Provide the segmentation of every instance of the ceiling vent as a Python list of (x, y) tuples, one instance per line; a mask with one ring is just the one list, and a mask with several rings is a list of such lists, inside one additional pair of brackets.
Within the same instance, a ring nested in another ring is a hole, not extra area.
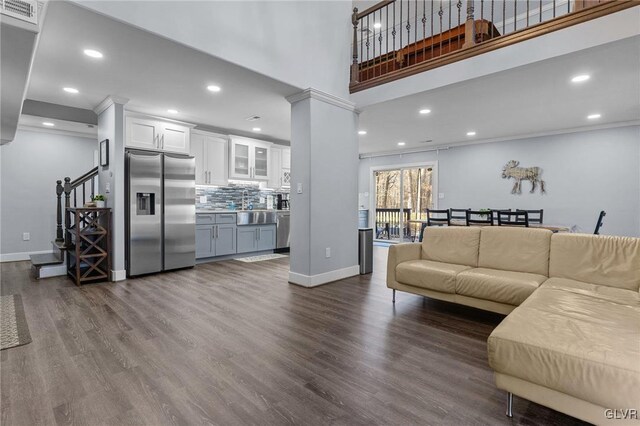
[(35, 24), (38, 24), (37, 15), (38, 6), (36, 0), (0, 0), (0, 13), (18, 19)]
[(262, 117), (255, 115), (251, 116), (248, 117), (244, 119), (247, 121), (256, 121), (260, 119)]

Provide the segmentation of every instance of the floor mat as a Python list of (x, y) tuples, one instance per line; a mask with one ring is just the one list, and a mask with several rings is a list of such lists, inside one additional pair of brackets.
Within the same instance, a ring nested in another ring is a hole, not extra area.
[(24, 312), (24, 309), (20, 295), (8, 295), (6, 296), (0, 296), (0, 350), (6, 349), (27, 344), (32, 342)]

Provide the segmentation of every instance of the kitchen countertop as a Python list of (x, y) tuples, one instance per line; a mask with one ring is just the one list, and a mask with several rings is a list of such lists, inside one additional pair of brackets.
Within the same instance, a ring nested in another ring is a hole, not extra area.
[(263, 209), (243, 210), (223, 210), (217, 209), (219, 210), (213, 209), (196, 209), (196, 214), (219, 214), (217, 213), (225, 214), (235, 214), (239, 212), (274, 212), (278, 213), (283, 212), (290, 212), (290, 210), (278, 210), (274, 209), (270, 210)]

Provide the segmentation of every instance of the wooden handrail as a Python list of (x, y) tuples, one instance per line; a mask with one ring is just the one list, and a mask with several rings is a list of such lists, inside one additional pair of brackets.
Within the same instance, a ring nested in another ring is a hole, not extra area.
[(77, 178), (70, 182), (71, 188), (71, 190), (86, 182), (90, 179), (94, 177), (98, 174), (98, 165), (81, 176)]
[[(76, 191), (77, 188), (82, 185), (82, 192), (83, 204), (85, 201), (85, 184), (89, 181), (91, 181), (91, 197), (95, 196), (95, 184), (94, 179), (98, 174), (98, 165), (79, 177), (71, 181), (70, 177), (64, 177), (64, 184), (60, 179), (56, 183), (56, 195), (57, 199), (56, 210), (56, 242), (59, 243), (65, 242), (65, 246), (69, 242), (65, 239), (63, 226), (62, 223), (64, 209), (71, 207), (71, 193), (74, 192), (74, 206), (77, 206)], [(65, 228), (67, 228), (71, 225), (65, 219)], [(63, 208), (62, 197), (64, 193), (64, 206)]]

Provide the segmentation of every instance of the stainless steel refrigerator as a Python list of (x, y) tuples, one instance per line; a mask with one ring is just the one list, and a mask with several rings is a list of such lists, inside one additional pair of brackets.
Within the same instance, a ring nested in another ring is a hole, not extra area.
[(127, 151), (126, 157), (127, 191), (127, 275), (132, 276), (195, 266), (195, 158), (187, 156), (140, 151)]

